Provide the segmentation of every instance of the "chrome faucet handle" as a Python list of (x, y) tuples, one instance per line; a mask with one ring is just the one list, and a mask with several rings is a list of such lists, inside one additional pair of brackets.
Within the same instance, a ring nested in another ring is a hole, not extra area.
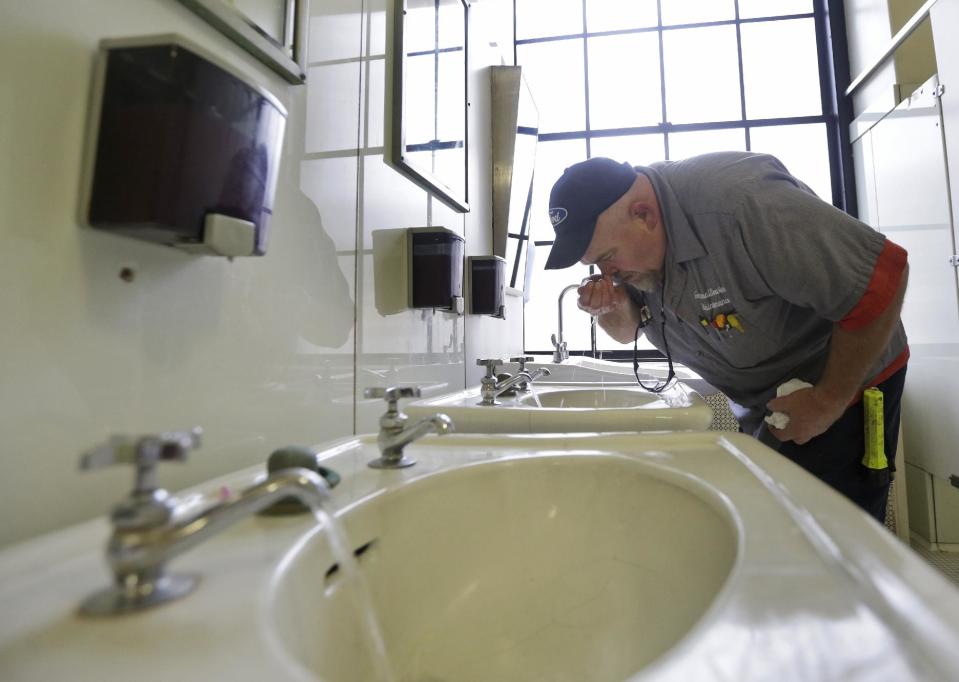
[(558, 340), (556, 334), (551, 334), (551, 341), (554, 347), (553, 362), (556, 363), (560, 363), (568, 359), (569, 355), (567, 349), (567, 342)]
[(386, 388), (376, 387), (372, 387), (364, 389), (364, 398), (382, 398), (393, 403), (402, 398), (413, 397), (420, 397), (421, 391), (419, 387), (415, 386), (400, 386)]
[(133, 494), (149, 493), (157, 489), (155, 468), (160, 461), (186, 461), (189, 452), (200, 447), (202, 432), (201, 427), (195, 427), (189, 431), (165, 432), (155, 435), (133, 436), (119, 435), (111, 437), (107, 442), (91, 449), (81, 455), (80, 462), (80, 470), (94, 470), (117, 464), (133, 464), (136, 470), (136, 480)]
[(498, 366), (504, 364), (503, 358), (488, 358), (486, 359), (477, 359), (476, 362), (477, 366), (486, 366), (486, 379), (495, 379), (496, 369)]
[(364, 390), (364, 397), (369, 399), (382, 398), (388, 403), (387, 414), (391, 415), (398, 412), (397, 402), (402, 398), (421, 397), (421, 389), (416, 386), (397, 386), (388, 388), (376, 387), (369, 387)]
[(116, 435), (111, 437), (107, 442), (86, 452), (81, 455), (80, 468), (84, 470), (104, 468), (109, 465), (123, 463), (142, 465), (151, 465), (161, 460), (182, 461), (186, 460), (188, 451), (199, 448), (203, 429), (196, 427), (188, 432), (164, 432), (157, 435), (137, 436)]
[(525, 371), (527, 362), (532, 362), (535, 358), (532, 356), (520, 356), (516, 357), (512, 357), (508, 360), (512, 363), (519, 363), (519, 372)]

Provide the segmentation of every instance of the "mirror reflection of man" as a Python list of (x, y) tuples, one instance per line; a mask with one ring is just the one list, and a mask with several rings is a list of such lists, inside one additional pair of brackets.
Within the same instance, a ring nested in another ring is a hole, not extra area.
[[(876, 385), (884, 394), (885, 455), (892, 464), (898, 435), (901, 396), (909, 353), (900, 313), (908, 275), (907, 253), (881, 234), (820, 199), (772, 156), (724, 151), (640, 168), (598, 157), (570, 166), (554, 185), (550, 197), (550, 217), (556, 236), (545, 268), (566, 268), (578, 262), (595, 265), (601, 273), (579, 287), (578, 307), (594, 316), (612, 339), (629, 344), (643, 330), (651, 344), (692, 369), (726, 395), (743, 431), (753, 434), (848, 497), (880, 521), (884, 520), (890, 478), (865, 469), (862, 389)], [(777, 399), (776, 388), (794, 378), (813, 385)], [(770, 411), (786, 414), (789, 423), (779, 429), (763, 421)], [(640, 328), (640, 304), (647, 305), (654, 323)]]

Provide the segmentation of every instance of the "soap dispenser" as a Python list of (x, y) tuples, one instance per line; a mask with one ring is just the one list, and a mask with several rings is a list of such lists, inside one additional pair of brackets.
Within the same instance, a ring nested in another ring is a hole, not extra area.
[(90, 105), (80, 209), (80, 222), (91, 227), (207, 255), (256, 257), (266, 252), (268, 222), (272, 212), (287, 111), (274, 96), (241, 73), (183, 37), (173, 34), (125, 39), (110, 39), (100, 42)]
[(420, 228), (408, 228), (408, 242), (409, 302), (410, 308), (427, 308), (447, 310), (459, 314), (464, 313), (463, 282), (464, 238), (444, 227), (424, 227)]
[(468, 312), (475, 314), (488, 315), (499, 318), (505, 318), (505, 259), (497, 256), (469, 256), (467, 260), (466, 274), (469, 305)]

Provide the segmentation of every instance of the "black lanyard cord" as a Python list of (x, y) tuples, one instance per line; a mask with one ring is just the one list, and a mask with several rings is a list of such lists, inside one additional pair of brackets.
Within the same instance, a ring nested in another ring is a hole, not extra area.
[(666, 319), (664, 302), (665, 298), (666, 277), (664, 269), (661, 296), (661, 332), (668, 364), (668, 374), (664, 382), (656, 382), (654, 386), (648, 386), (639, 377), (638, 369), (639, 365), (638, 354), (638, 339), (641, 329), (649, 324), (651, 317), (645, 298), (645, 293), (640, 290), (639, 317), (634, 336), (633, 355), (633, 371), (639, 385), (649, 392), (660, 393), (666, 389), (675, 377), (674, 369), (665, 332)]

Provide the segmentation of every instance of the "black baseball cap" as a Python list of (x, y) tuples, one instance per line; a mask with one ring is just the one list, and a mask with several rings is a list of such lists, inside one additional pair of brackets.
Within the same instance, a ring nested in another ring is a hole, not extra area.
[(555, 232), (555, 238), (544, 269), (558, 269), (570, 267), (580, 260), (590, 244), (598, 216), (627, 192), (634, 182), (638, 174), (631, 165), (603, 157), (595, 157), (568, 167), (552, 187), (549, 202), (549, 217)]

